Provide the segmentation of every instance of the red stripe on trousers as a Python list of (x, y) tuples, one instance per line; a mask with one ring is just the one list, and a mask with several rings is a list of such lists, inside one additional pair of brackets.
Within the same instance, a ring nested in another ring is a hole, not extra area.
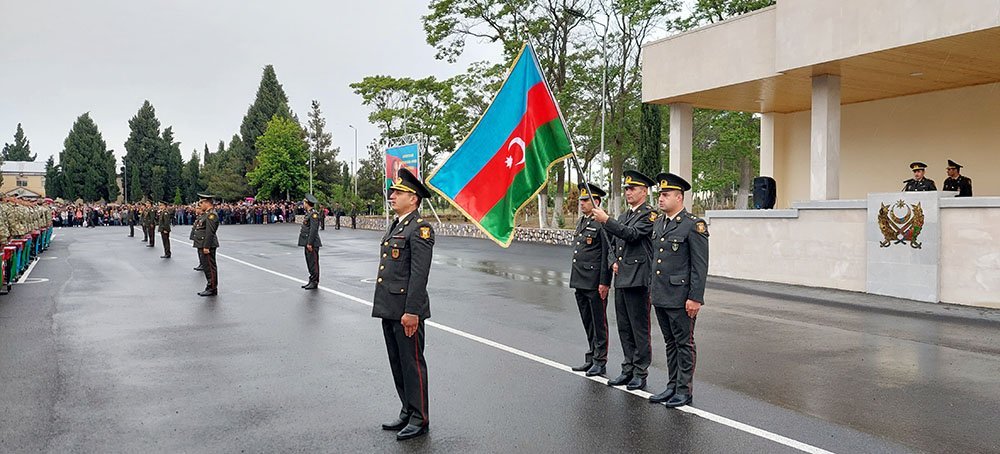
[[(415, 361), (417, 366), (418, 374), (418, 379), (420, 386), (421, 409), (423, 421), (424, 426), (428, 425), (429, 419), (426, 409), (426, 404), (424, 400), (424, 386), (422, 378), (422, 371), (420, 363), (419, 354), (419, 345), (420, 339), (416, 338), (414, 343), (415, 347)], [(417, 334), (419, 337), (419, 333), (414, 333)]]
[[(455, 197), (456, 203), (475, 219), (480, 220), (506, 195), (511, 184), (518, 173), (524, 168), (524, 164), (516, 165), (520, 160), (512, 148), (519, 148), (520, 144), (512, 146), (512, 141), (517, 138), (523, 140), (525, 149), (529, 147), (539, 127), (558, 118), (558, 111), (544, 83), (538, 83), (529, 90), (527, 97), (527, 109), (519, 124), (516, 126), (502, 146), (477, 174)], [(512, 157), (513, 161), (510, 168), (506, 163), (507, 157)], [(522, 150), (522, 157), (527, 150)]]

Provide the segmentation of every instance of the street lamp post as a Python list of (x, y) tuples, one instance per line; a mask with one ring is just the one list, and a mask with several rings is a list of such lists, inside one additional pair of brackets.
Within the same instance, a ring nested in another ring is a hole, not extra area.
[(358, 191), (358, 174), (357, 176), (359, 170), (358, 165), (358, 132), (357, 128), (352, 125), (349, 125), (350, 128), (354, 130), (354, 188), (354, 193), (357, 197)]

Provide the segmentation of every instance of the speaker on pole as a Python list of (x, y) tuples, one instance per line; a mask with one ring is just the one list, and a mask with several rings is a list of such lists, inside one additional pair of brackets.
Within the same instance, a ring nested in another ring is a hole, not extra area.
[(754, 209), (773, 209), (776, 202), (776, 185), (775, 181), (772, 177), (760, 176), (753, 179), (753, 205)]

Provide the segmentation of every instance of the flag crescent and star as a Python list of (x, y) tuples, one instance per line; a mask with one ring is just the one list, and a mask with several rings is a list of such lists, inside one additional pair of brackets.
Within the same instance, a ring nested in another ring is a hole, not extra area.
[(549, 170), (557, 163), (571, 156), (573, 152), (569, 136), (552, 93), (544, 79), (535, 53), (530, 45), (525, 45), (510, 69), (506, 79), (490, 105), (469, 134), (456, 150), (431, 173), (426, 181), (429, 188), (446, 199), (491, 239), (502, 247), (508, 247), (513, 240), (517, 214), (545, 187)]

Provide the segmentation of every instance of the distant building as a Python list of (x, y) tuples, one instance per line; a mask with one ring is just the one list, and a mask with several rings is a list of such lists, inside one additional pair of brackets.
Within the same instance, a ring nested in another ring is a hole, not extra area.
[(46, 197), (45, 188), (45, 162), (6, 161), (0, 167), (0, 172), (3, 176), (3, 181), (0, 187), (0, 194), (7, 196), (17, 195), (24, 198), (35, 199)]

